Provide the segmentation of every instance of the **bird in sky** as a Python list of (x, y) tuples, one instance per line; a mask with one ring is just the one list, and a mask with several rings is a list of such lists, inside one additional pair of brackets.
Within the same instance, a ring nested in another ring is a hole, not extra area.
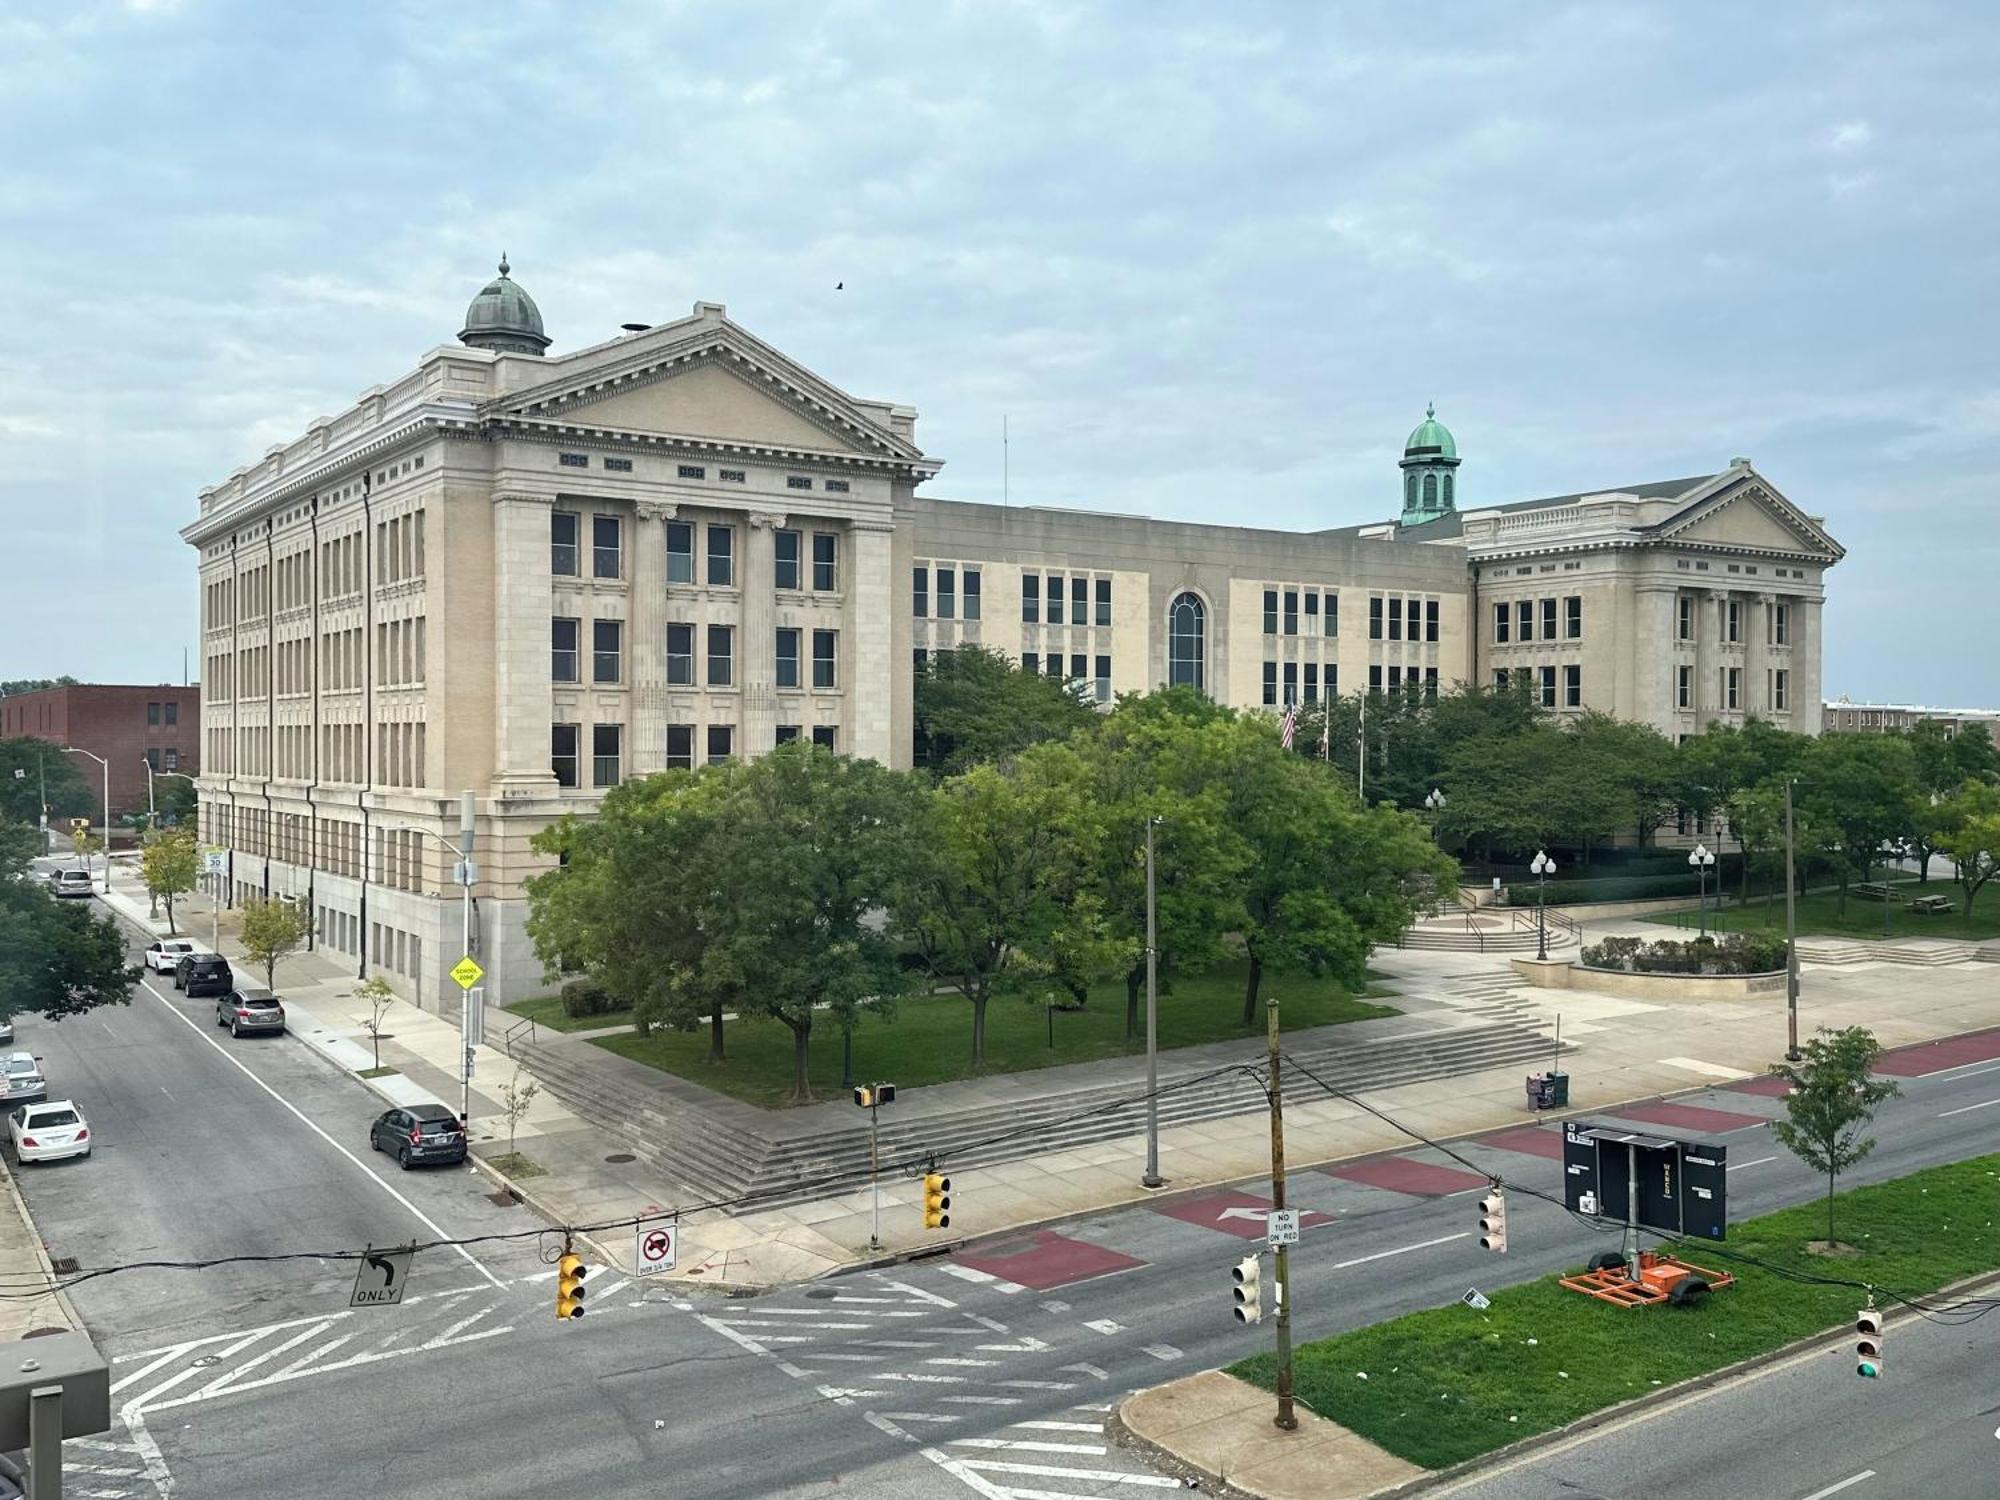
[(844, 281), (836, 282), (836, 291), (844, 290)]

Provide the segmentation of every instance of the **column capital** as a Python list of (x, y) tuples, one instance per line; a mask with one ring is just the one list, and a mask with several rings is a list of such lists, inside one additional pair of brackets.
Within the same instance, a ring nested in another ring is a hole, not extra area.
[(752, 530), (774, 530), (784, 528), (789, 517), (784, 513), (762, 511), (749, 511), (746, 516), (746, 522)]
[(642, 501), (637, 503), (636, 508), (638, 519), (645, 522), (656, 522), (676, 519), (678, 514), (678, 504), (670, 502)]
[(509, 504), (538, 505), (552, 507), (555, 502), (555, 497), (553, 493), (507, 489), (494, 491), (491, 498), (494, 505)]

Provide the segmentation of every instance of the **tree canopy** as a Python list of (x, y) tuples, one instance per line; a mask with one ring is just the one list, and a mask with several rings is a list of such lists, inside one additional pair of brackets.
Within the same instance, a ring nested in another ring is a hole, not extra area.
[(78, 759), (53, 742), (32, 735), (0, 739), (0, 818), (13, 819), (36, 828), (41, 812), (42, 788), (46, 785), (51, 820), (96, 814), (98, 796), (79, 768)]
[(970, 645), (932, 654), (914, 676), (912, 705), (916, 764), (942, 776), (1002, 759), (1033, 744), (1063, 739), (1092, 724), (1095, 714), (1064, 681), (1025, 672), (1000, 652)]
[(140, 971), (125, 961), (125, 944), (113, 921), (96, 916), (90, 903), (57, 900), (39, 880), (26, 877), (29, 861), (39, 849), (39, 835), (25, 824), (0, 820), (0, 1019), (31, 1012), (56, 1022), (110, 1004), (126, 1004)]

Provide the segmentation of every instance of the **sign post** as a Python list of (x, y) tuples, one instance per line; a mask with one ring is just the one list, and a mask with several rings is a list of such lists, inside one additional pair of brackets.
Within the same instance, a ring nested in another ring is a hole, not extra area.
[(461, 1027), (463, 1049), (461, 1126), (466, 1133), (468, 1150), (470, 1148), (470, 1123), (471, 1085), (474, 1074), (474, 1049), (483, 1039), (483, 988), (478, 987), (486, 972), (468, 951), (450, 970), (450, 977), (462, 988)]

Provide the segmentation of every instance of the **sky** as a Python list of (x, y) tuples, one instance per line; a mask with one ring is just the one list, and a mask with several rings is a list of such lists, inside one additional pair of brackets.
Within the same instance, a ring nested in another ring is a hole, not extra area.
[(2000, 6), (1887, 3), (1304, 4), (954, 0), (277, 5), (252, 0), (0, 1), (0, 675), (176, 682), (198, 633), (195, 554), (178, 539), (205, 487), (447, 343), (504, 249), (562, 353), (707, 301), (850, 393), (915, 405), (920, 443), (946, 465), (926, 494), (997, 501), (1006, 465), (1011, 501), (1311, 529), (1393, 516), (1402, 442), (1432, 399), (1460, 445), (1460, 508), (1716, 471), (1742, 455), (1849, 549), (1828, 580), (1824, 683), (1829, 696), (2000, 708), (2000, 377), (1994, 360), (2000, 239)]

